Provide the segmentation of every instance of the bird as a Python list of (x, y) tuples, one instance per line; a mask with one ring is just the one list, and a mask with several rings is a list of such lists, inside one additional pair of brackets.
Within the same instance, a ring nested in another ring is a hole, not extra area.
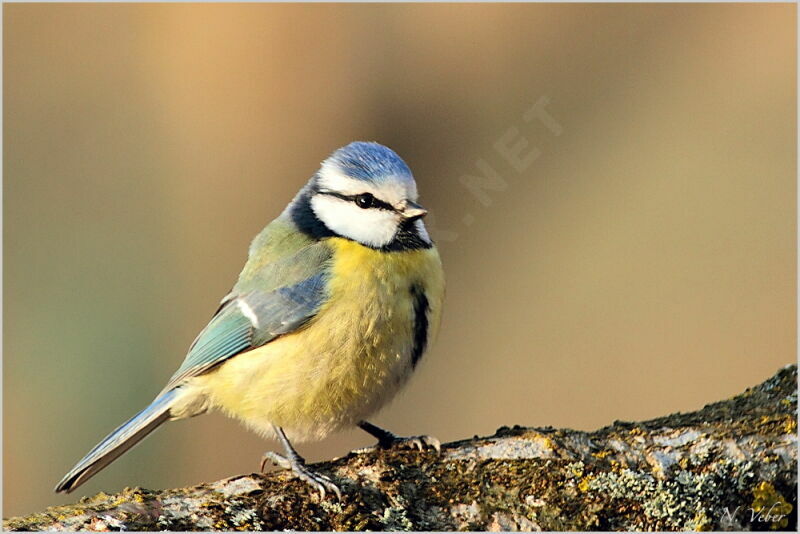
[(444, 295), (444, 273), (439, 253), (422, 220), (428, 211), (418, 203), (417, 185), (409, 167), (394, 150), (375, 142), (354, 141), (330, 154), (282, 212), (253, 239), (243, 268), (232, 290), (221, 301), (213, 317), (192, 342), (185, 359), (151, 404), (110, 433), (70, 470), (55, 487), (56, 492), (72, 492), (164, 423), (216, 411), (237, 419), (256, 434), (279, 441), (285, 454), (266, 452), (262, 458), (261, 470), (269, 459), (321, 493), (341, 497), (341, 490), (330, 478), (310, 468), (291, 443), (316, 441), (345, 428), (359, 427), (378, 439), (377, 447), (441, 448), (438, 439), (427, 435), (400, 437), (367, 421), (391, 399), (408, 380), (439, 329)]

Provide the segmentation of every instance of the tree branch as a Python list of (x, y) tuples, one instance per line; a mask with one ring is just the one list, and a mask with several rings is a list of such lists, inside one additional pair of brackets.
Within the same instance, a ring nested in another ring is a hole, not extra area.
[(38, 514), (4, 520), (5, 530), (535, 530), (795, 530), (797, 522), (797, 370), (795, 365), (783, 368), (771, 379), (731, 399), (711, 404), (698, 411), (634, 423), (622, 421), (590, 433), (567, 429), (502, 427), (493, 435), (445, 444), (441, 454), (403, 450), (370, 450), (314, 466), (343, 488), (343, 501), (321, 500), (315, 492), (286, 473), (244, 475), (193, 487), (156, 491), (134, 488), (114, 495), (100, 494), (69, 506), (52, 507)]

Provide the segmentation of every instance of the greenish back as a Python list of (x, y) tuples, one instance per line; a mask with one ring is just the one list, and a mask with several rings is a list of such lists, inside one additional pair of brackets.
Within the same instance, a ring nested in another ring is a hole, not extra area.
[(262, 230), (251, 244), (248, 259), (232, 291), (225, 298), (216, 314), (194, 341), (183, 363), (170, 380), (165, 390), (171, 389), (187, 378), (201, 374), (239, 353), (264, 345), (279, 336), (296, 330), (316, 314), (325, 299), (328, 268), (332, 250), (325, 242), (311, 239), (297, 229), (288, 217), (281, 216)]

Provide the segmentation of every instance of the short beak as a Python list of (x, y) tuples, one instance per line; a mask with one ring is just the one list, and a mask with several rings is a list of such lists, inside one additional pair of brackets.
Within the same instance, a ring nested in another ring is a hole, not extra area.
[(418, 204), (411, 201), (407, 201), (406, 207), (402, 210), (401, 214), (404, 219), (409, 220), (414, 220), (423, 217), (427, 214), (427, 210)]

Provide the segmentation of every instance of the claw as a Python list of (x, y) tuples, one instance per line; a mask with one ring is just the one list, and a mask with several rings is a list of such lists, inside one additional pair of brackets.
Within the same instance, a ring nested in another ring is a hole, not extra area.
[(401, 447), (414, 448), (420, 451), (424, 451), (426, 447), (433, 447), (439, 454), (441, 451), (441, 445), (439, 440), (434, 437), (425, 435), (405, 437), (399, 437), (389, 431), (376, 426), (362, 419), (358, 424), (360, 428), (378, 439), (377, 447), (385, 449), (391, 448), (396, 446)]
[(263, 473), (267, 462), (269, 461), (279, 467), (287, 470), (291, 469), (291, 462), (285, 457), (277, 453), (270, 451), (263, 453), (261, 461), (260, 468), (260, 472)]
[(379, 446), (386, 449), (394, 447), (405, 448), (412, 448), (423, 452), (428, 447), (432, 447), (437, 453), (441, 453), (441, 444), (439, 440), (432, 436), (423, 435), (421, 436), (417, 436), (403, 437), (393, 436), (390, 440), (379, 442)]
[(341, 492), (337, 485), (327, 477), (319, 473), (313, 471), (301, 464), (295, 464), (292, 468), (293, 473), (299, 478), (314, 488), (320, 493), (320, 498), (324, 500), (328, 491), (336, 495), (337, 500), (341, 500)]
[(306, 466), (305, 461), (296, 451), (292, 446), (283, 429), (278, 426), (273, 426), (273, 430), (284, 447), (286, 457), (272, 452), (265, 453), (262, 458), (262, 471), (266, 461), (270, 460), (279, 466), (292, 471), (298, 478), (311, 486), (320, 493), (320, 498), (324, 499), (329, 491), (337, 496), (337, 500), (341, 500), (341, 492), (337, 485), (327, 477), (310, 469)]
[(324, 500), (328, 492), (336, 495), (337, 500), (341, 500), (341, 491), (336, 484), (327, 477), (308, 468), (304, 463), (298, 462), (292, 462), (292, 460), (272, 451), (268, 451), (262, 456), (261, 465), (261, 472), (263, 472), (267, 462), (270, 461), (277, 466), (284, 469), (292, 471), (293, 474), (319, 492), (320, 498)]

